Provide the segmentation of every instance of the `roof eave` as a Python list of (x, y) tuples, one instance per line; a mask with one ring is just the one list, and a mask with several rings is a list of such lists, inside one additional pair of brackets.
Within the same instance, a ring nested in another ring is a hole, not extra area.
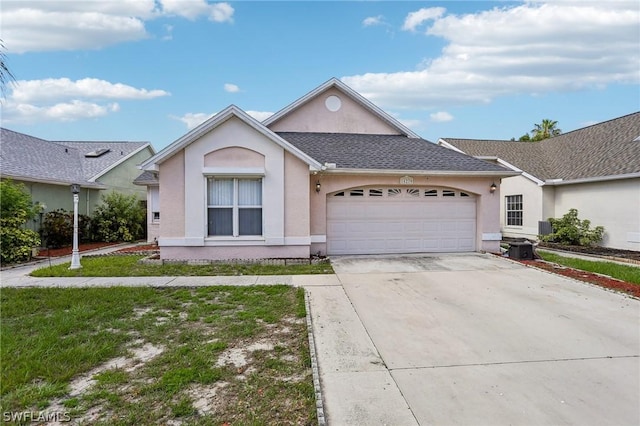
[(438, 176), (453, 176), (476, 177), (507, 177), (519, 175), (520, 173), (513, 171), (506, 170), (504, 171), (471, 171), (459, 170), (455, 171), (443, 170), (411, 170), (389, 169), (366, 169), (344, 168), (328, 168), (323, 171), (324, 173), (339, 174), (349, 174), (402, 175)]
[(319, 170), (322, 167), (320, 163), (282, 138), (236, 106), (231, 105), (204, 122), (140, 165), (139, 169), (150, 171), (158, 171), (161, 163), (202, 136), (233, 117), (237, 117), (245, 123), (283, 148), (304, 162), (308, 164), (310, 168)]
[(33, 177), (16, 175), (3, 173), (1, 177), (19, 181), (38, 183), (44, 184), (48, 184), (60, 186), (69, 186), (75, 183), (79, 184), (81, 188), (98, 189), (108, 189), (105, 185), (95, 182), (88, 182), (66, 181), (47, 179), (42, 179)]
[(582, 178), (566, 180), (560, 179), (551, 179), (544, 181), (543, 185), (548, 186), (558, 186), (576, 184), (590, 183), (603, 182), (607, 181), (640, 178), (640, 172), (635, 172), (633, 173), (623, 174), (617, 175), (613, 175), (594, 177)]

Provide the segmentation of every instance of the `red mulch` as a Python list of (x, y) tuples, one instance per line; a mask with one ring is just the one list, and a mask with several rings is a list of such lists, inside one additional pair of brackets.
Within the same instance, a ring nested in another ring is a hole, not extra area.
[(140, 252), (155, 251), (159, 249), (157, 245), (155, 244), (148, 244), (146, 245), (138, 245), (134, 247), (130, 247), (121, 249), (116, 251), (116, 253), (133, 253)]
[(547, 262), (532, 260), (518, 260), (519, 262), (555, 273), (561, 275), (576, 279), (607, 288), (623, 292), (640, 298), (640, 285), (635, 284), (600, 275), (588, 272), (565, 267)]
[[(43, 249), (38, 252), (38, 257), (56, 257), (70, 255), (72, 254), (72, 247), (64, 247), (60, 248)], [(113, 243), (97, 242), (95, 243), (85, 243), (79, 244), (78, 248), (79, 252), (98, 249), (118, 244), (119, 243)]]

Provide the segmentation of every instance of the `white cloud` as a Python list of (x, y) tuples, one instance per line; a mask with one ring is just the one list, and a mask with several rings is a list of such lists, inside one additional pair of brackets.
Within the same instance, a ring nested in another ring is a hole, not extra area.
[(192, 20), (204, 16), (215, 22), (232, 22), (234, 10), (228, 3), (218, 3), (210, 4), (203, 0), (130, 0), (108, 1), (50, 1), (4, 0), (2, 6), (3, 40), (9, 54), (36, 51), (97, 49), (123, 42), (139, 40), (150, 37), (145, 26), (146, 21), (163, 16), (177, 16)]
[(171, 116), (171, 118), (181, 121), (186, 124), (188, 131), (196, 127), (208, 119), (214, 116), (216, 114), (196, 113), (187, 113), (180, 117), (175, 116)]
[(373, 26), (383, 24), (383, 16), (381, 15), (377, 15), (379, 16), (368, 17), (363, 20), (362, 25), (366, 27), (371, 26)]
[(236, 93), (240, 91), (240, 89), (237, 85), (229, 83), (225, 83), (227, 84), (224, 84), (224, 90), (227, 92), (232, 93)]
[[(497, 8), (475, 14), (442, 16), (435, 18), (425, 32), (430, 36), (441, 37), (448, 43), (439, 57), (426, 59), (414, 70), (391, 73), (372, 73), (343, 77), (345, 83), (377, 104), (386, 108), (440, 108), (449, 105), (489, 102), (499, 96), (518, 94), (540, 94), (555, 91), (567, 91), (604, 86), (614, 83), (638, 83), (640, 79), (638, 41), (640, 37), (640, 12), (636, 2), (578, 2), (529, 3), (514, 7)], [(405, 23), (408, 29), (420, 21), (419, 16), (410, 14)]]
[(245, 111), (246, 113), (257, 120), (261, 122), (265, 120), (275, 113), (271, 112), (257, 111), (252, 111), (250, 109), (249, 111)]
[(34, 123), (42, 120), (71, 121), (86, 118), (95, 118), (119, 111), (120, 107), (117, 102), (104, 103), (103, 100), (146, 100), (171, 95), (163, 90), (150, 90), (137, 88), (120, 83), (113, 83), (103, 80), (88, 78), (73, 81), (67, 78), (58, 79), (30, 80), (20, 80), (10, 86), (11, 91), (3, 107), (3, 121), (10, 122), (23, 122)]
[(432, 8), (423, 8), (417, 11), (409, 13), (404, 22), (402, 29), (409, 31), (415, 31), (417, 27), (426, 21), (433, 20), (441, 17), (445, 13), (446, 9), (439, 7), (434, 7)]
[(4, 107), (3, 116), (3, 121), (10, 123), (35, 123), (45, 121), (59, 121), (64, 122), (75, 121), (79, 119), (87, 119), (105, 116), (110, 113), (119, 111), (120, 107), (118, 103), (113, 103), (102, 105), (95, 103), (76, 100), (58, 103), (46, 106), (40, 106), (29, 104), (23, 104), (11, 102), (7, 102)]
[[(180, 121), (186, 124), (187, 130), (191, 130), (210, 118), (216, 115), (218, 113), (187, 113), (180, 117), (176, 116), (169, 116), (172, 118)], [(271, 112), (249, 111), (244, 111), (249, 115), (259, 121), (263, 121), (267, 118), (274, 114)]]
[(101, 79), (87, 78), (74, 81), (67, 78), (54, 79), (32, 80), (27, 81), (23, 80), (17, 81), (13, 88), (11, 99), (17, 102), (41, 102), (71, 98), (114, 99), (150, 99), (171, 95), (163, 90), (154, 90), (140, 89), (120, 83), (112, 83)]
[(449, 113), (444, 111), (440, 111), (435, 113), (430, 114), (430, 117), (431, 121), (436, 122), (445, 122), (452, 121), (454, 117)]

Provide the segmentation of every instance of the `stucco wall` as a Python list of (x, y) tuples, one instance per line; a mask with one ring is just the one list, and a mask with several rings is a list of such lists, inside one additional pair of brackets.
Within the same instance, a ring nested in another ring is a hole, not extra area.
[(160, 204), (160, 236), (164, 238), (180, 237), (184, 237), (185, 215), (185, 181), (184, 174), (185, 170), (184, 157), (184, 151), (180, 151), (159, 166)]
[(147, 147), (129, 158), (96, 180), (108, 187), (108, 191), (117, 191), (128, 195), (135, 194), (141, 200), (146, 199), (146, 189), (144, 186), (134, 185), (133, 182), (140, 172), (137, 166), (152, 156), (151, 148)]
[[(307, 257), (309, 253), (309, 207), (307, 186), (309, 170), (308, 165), (286, 152), (283, 147), (237, 118), (233, 117), (185, 147), (181, 157), (175, 156), (160, 166), (161, 225), (159, 242), (162, 259), (227, 259), (235, 257)], [(263, 180), (262, 212), (263, 216), (263, 236), (215, 237), (208, 235), (206, 198), (207, 180), (211, 176), (261, 176)], [(184, 201), (181, 205), (174, 200), (182, 197)]]
[[(538, 221), (543, 220), (544, 205), (542, 188), (528, 178), (521, 176), (502, 178), (501, 189), (500, 224), (504, 237), (519, 238), (537, 239), (538, 231)], [(523, 226), (507, 226), (506, 215), (506, 196), (522, 195), (523, 203)]]
[(633, 250), (640, 250), (640, 178), (593, 183), (564, 185), (555, 186), (555, 212), (554, 217), (560, 217), (566, 213), (572, 208), (578, 209), (579, 219), (587, 219), (591, 221), (592, 227), (599, 225), (605, 226), (605, 233), (602, 245), (608, 247)]
[[(500, 217), (499, 219), (500, 189), (490, 195), (489, 188), (493, 182), (499, 183), (493, 178), (438, 177), (414, 176), (414, 183), (410, 185), (400, 185), (400, 176), (340, 175), (323, 174), (311, 176), (309, 183), (311, 214), (311, 227), (312, 253), (326, 254), (326, 207), (327, 195), (333, 192), (355, 187), (377, 185), (390, 185), (420, 187), (445, 187), (463, 190), (475, 194), (477, 199), (476, 246), (478, 251), (499, 252)], [(315, 193), (315, 187), (317, 181), (321, 182), (321, 192)]]
[[(279, 132), (312, 132), (378, 134), (400, 134), (397, 130), (335, 88), (331, 88), (298, 108), (294, 111), (269, 126), (272, 131)], [(328, 96), (337, 96), (341, 102), (340, 110), (333, 112), (326, 108), (325, 102)]]

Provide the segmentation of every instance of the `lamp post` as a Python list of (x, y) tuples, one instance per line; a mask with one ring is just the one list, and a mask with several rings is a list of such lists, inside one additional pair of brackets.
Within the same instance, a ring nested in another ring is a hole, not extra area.
[(82, 267), (80, 263), (80, 258), (78, 248), (78, 206), (79, 200), (80, 184), (71, 184), (71, 192), (73, 193), (74, 213), (73, 241), (73, 245), (71, 263), (69, 269), (79, 269)]

